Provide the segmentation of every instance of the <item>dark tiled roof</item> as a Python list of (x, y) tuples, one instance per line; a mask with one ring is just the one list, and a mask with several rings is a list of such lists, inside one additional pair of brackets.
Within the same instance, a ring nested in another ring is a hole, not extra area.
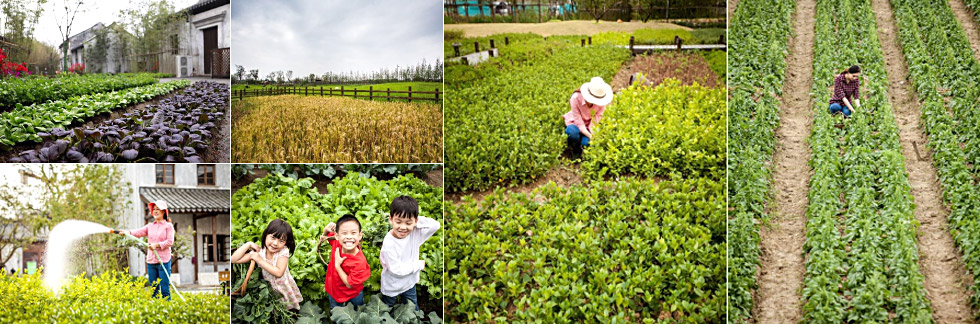
[(167, 202), (170, 213), (230, 213), (230, 189), (177, 188), (163, 187), (140, 187), (139, 192), (144, 201), (153, 202), (161, 199)]
[(185, 9), (187, 11), (191, 14), (196, 14), (222, 6), (230, 4), (230, 0), (200, 0), (195, 4)]

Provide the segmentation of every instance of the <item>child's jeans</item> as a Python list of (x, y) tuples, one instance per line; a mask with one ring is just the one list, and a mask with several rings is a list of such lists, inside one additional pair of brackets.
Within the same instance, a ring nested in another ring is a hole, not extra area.
[(829, 107), (830, 114), (832, 115), (838, 112), (842, 112), (844, 115), (849, 117), (851, 115), (851, 111), (845, 106), (844, 106), (839, 103), (831, 103)]
[(406, 304), (409, 300), (410, 301), (415, 304), (415, 309), (420, 310), (418, 305), (416, 288), (414, 285), (413, 287), (400, 294), (396, 296), (389, 296), (382, 294), (381, 299), (384, 303), (391, 307), (395, 305), (398, 297), (401, 296), (406, 300)]
[(336, 307), (345, 306), (349, 303), (357, 306), (362, 306), (364, 303), (364, 295), (362, 290), (357, 296), (347, 301), (342, 303), (338, 303), (335, 299), (328, 295), (330, 310)]
[[(164, 298), (170, 300), (170, 280), (167, 274), (171, 272), (171, 262), (168, 262), (160, 264), (147, 264), (147, 272), (149, 281), (154, 288), (153, 297), (155, 297), (159, 294)], [(160, 280), (159, 284), (153, 284), (158, 279)], [(166, 272), (163, 272), (165, 268)]]
[(570, 125), (565, 128), (565, 132), (568, 136), (569, 142), (572, 143), (580, 143), (582, 147), (588, 147), (590, 141), (589, 137), (582, 135), (580, 130), (579, 130), (578, 126), (574, 125)]

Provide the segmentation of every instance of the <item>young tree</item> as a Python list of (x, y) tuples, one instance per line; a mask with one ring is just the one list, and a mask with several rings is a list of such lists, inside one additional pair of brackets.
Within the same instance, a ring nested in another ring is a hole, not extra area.
[(107, 27), (94, 31), (95, 35), (93, 42), (90, 45), (86, 47), (85, 54), (87, 69), (94, 73), (102, 73), (106, 72), (106, 67), (107, 57), (109, 54), (110, 40), (108, 35), (109, 31)]
[[(133, 35), (134, 39), (131, 50), (138, 56), (145, 57), (160, 53), (169, 47), (178, 46), (172, 37), (178, 31), (179, 23), (185, 17), (176, 11), (173, 5), (166, 0), (143, 0), (130, 8), (120, 11), (124, 28)], [(144, 66), (139, 67), (140, 71), (149, 71), (154, 69), (153, 61), (148, 60), (143, 62)]]
[(3, 26), (3, 30), (0, 30), (0, 34), (9, 42), (15, 44), (19, 50), (7, 51), (8, 60), (19, 62), (35, 62), (29, 60), (34, 47), (33, 33), (43, 10), (43, 5), (47, 0), (30, 1), (28, 0), (4, 0), (0, 2), (0, 9)]
[(257, 69), (251, 69), (253, 70), (249, 70), (249, 79), (254, 82), (259, 80), (259, 70)]
[(619, 0), (579, 0), (580, 7), (590, 14), (594, 18), (596, 22), (599, 22), (613, 4)]
[(246, 74), (246, 72), (245, 68), (241, 65), (236, 65), (236, 71), (234, 75), (236, 80), (239, 82), (243, 81)]
[[(72, 26), (78, 13), (82, 13), (86, 10), (81, 7), (85, 6), (83, 0), (62, 0), (59, 7), (58, 2), (54, 3), (55, 20), (63, 41), (63, 48), (62, 52), (63, 60), (62, 69), (67, 72), (69, 59), (68, 53), (70, 49), (70, 39)], [(64, 16), (59, 17), (59, 13), (63, 6), (64, 12)]]

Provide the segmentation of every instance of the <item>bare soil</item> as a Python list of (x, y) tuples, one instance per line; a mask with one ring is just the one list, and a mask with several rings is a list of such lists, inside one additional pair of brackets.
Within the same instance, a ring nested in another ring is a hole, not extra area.
[(780, 112), (780, 125), (776, 132), (778, 143), (773, 159), (775, 165), (773, 177), (775, 204), (768, 209), (773, 222), (760, 231), (760, 264), (758, 276), (758, 287), (753, 296), (754, 302), (753, 317), (756, 323), (798, 323), (802, 317), (800, 292), (805, 272), (804, 265), (803, 245), (805, 241), (806, 208), (808, 203), (808, 183), (812, 173), (808, 164), (810, 150), (807, 140), (812, 124), (811, 108), (813, 103), (809, 93), (812, 86), (816, 5), (815, 0), (807, 0), (798, 2), (792, 21), (794, 33), (789, 40), (785, 83), (783, 89), (782, 108)]
[(881, 41), (889, 83), (889, 99), (896, 115), (902, 149), (916, 207), (915, 216), (921, 225), (918, 230), (919, 268), (924, 276), (924, 285), (933, 309), (933, 319), (938, 323), (972, 323), (968, 285), (971, 281), (957, 251), (947, 223), (948, 210), (941, 202), (942, 195), (936, 171), (926, 144), (928, 140), (921, 127), (921, 110), (911, 84), (907, 82), (908, 70), (897, 34), (897, 27), (889, 0), (873, 0), (872, 4), (877, 18), (878, 36)]
[(664, 52), (638, 56), (627, 62), (617, 73), (610, 84), (615, 92), (628, 87), (630, 76), (638, 72), (642, 73), (646, 79), (648, 84), (655, 87), (668, 78), (678, 79), (683, 85), (689, 85), (695, 82), (708, 87), (715, 87), (719, 85), (719, 77), (711, 69), (706, 59), (698, 53), (686, 53)]
[[(507, 191), (513, 193), (528, 193), (553, 181), (561, 187), (566, 188), (582, 182), (582, 178), (579, 174), (578, 165), (558, 165), (552, 169), (542, 177), (538, 178), (533, 182), (508, 188)], [(457, 205), (462, 203), (465, 196), (470, 196), (476, 201), (482, 201), (484, 197), (493, 193), (493, 189), (482, 191), (468, 191), (456, 193), (449, 193), (445, 195), (445, 200)]]
[(640, 29), (648, 28), (653, 29), (677, 29), (692, 30), (690, 28), (670, 23), (656, 22), (651, 21), (646, 23), (638, 22), (624, 22), (620, 23), (607, 21), (601, 21), (597, 23), (593, 21), (576, 20), (572, 21), (534, 23), (491, 23), (457, 24), (445, 25), (445, 30), (463, 30), (466, 37), (478, 37), (506, 33), (535, 33), (543, 36), (560, 35), (593, 35), (601, 32), (612, 31), (630, 32)]
[(980, 61), (980, 24), (978, 24), (977, 19), (974, 15), (975, 14), (970, 8), (966, 6), (962, 0), (948, 0), (949, 3), (960, 25), (965, 32), (970, 43), (976, 60)]

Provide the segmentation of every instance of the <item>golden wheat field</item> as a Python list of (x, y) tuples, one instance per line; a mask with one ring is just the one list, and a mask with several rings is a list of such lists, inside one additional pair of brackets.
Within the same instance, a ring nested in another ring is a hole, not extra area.
[(247, 98), (235, 101), (232, 106), (232, 161), (239, 163), (441, 163), (443, 154), (443, 117), (440, 105), (432, 103), (381, 102), (339, 97), (321, 97), (290, 95)]

